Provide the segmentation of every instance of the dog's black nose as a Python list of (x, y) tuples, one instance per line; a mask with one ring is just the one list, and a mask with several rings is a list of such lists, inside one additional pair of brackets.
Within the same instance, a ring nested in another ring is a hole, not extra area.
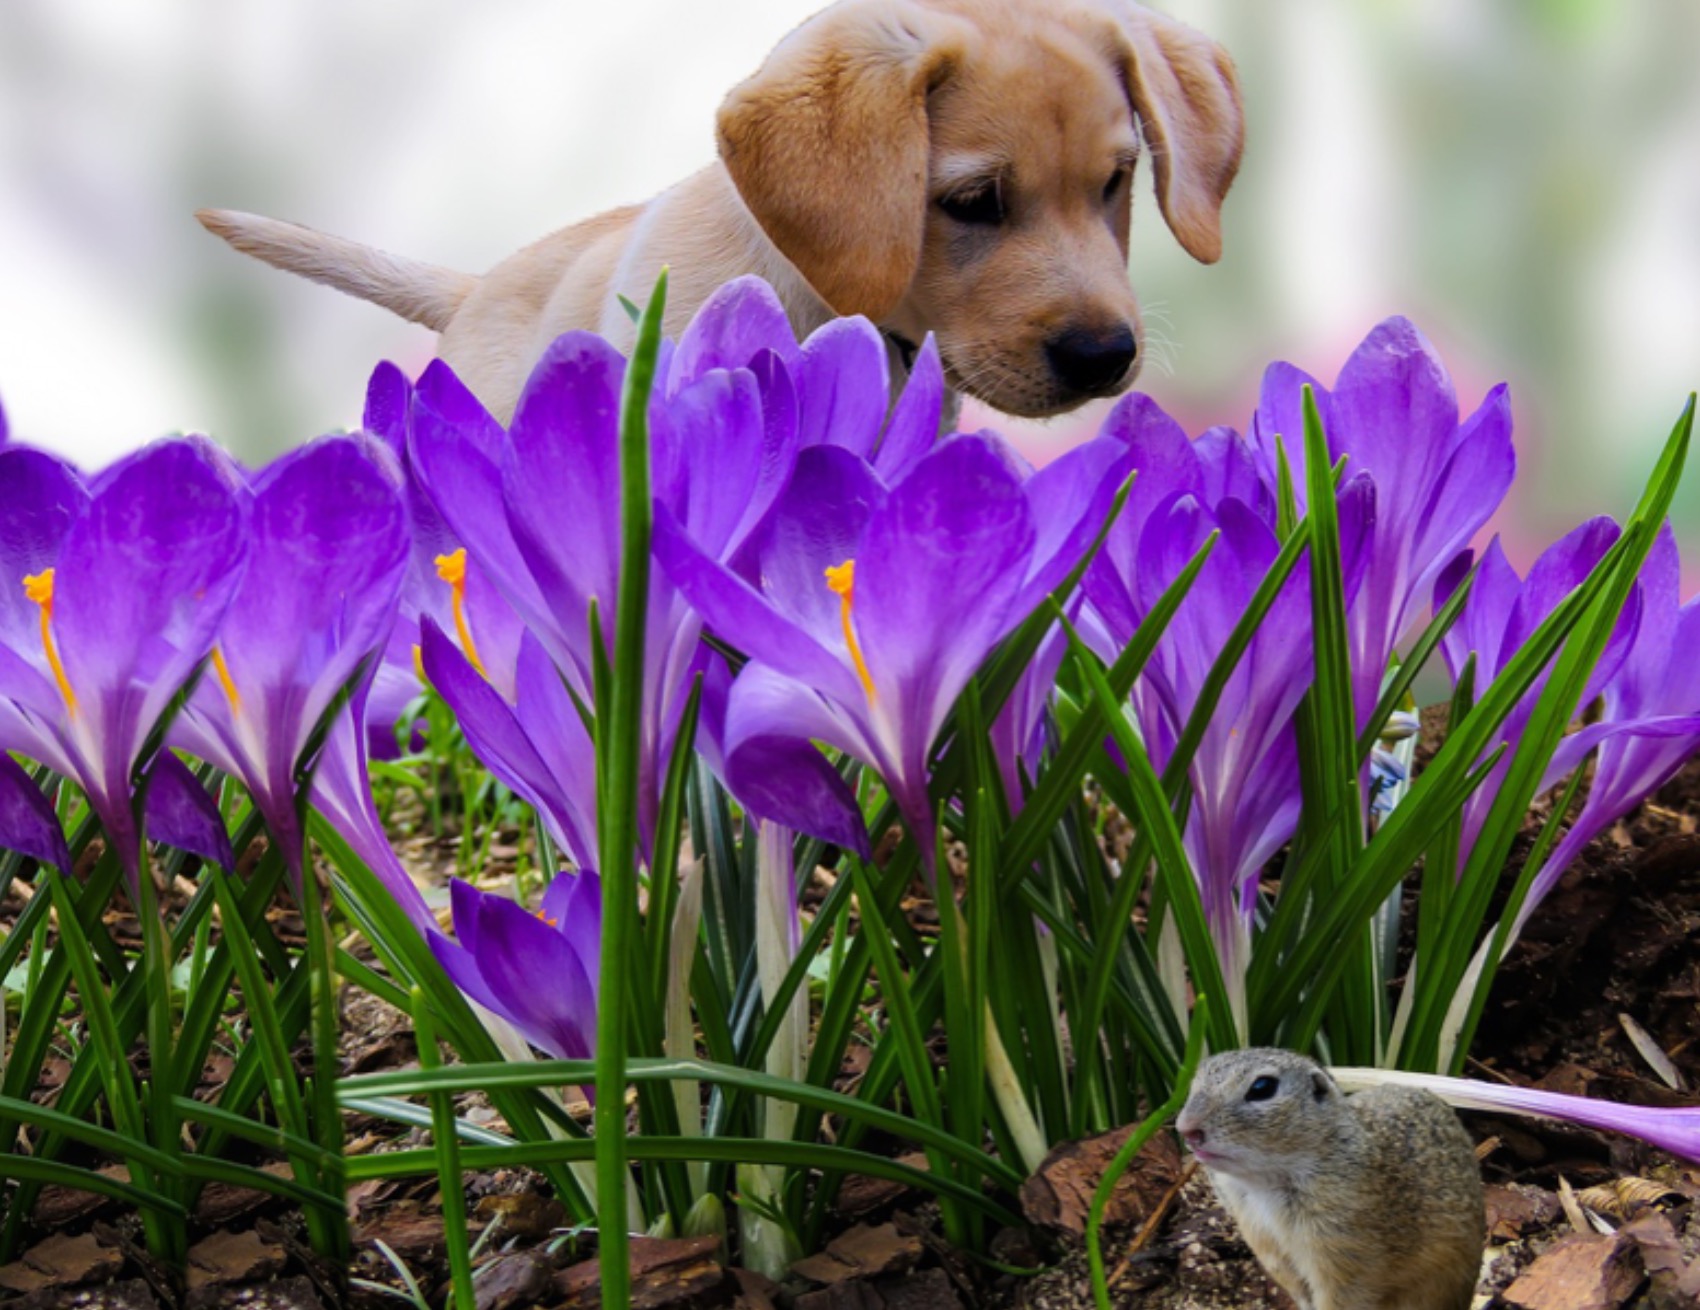
[(1045, 349), (1052, 371), (1061, 382), (1073, 391), (1089, 394), (1101, 394), (1111, 389), (1126, 375), (1136, 356), (1137, 346), (1130, 326), (1122, 324), (1106, 332), (1097, 332), (1081, 329), (1070, 329), (1047, 341)]

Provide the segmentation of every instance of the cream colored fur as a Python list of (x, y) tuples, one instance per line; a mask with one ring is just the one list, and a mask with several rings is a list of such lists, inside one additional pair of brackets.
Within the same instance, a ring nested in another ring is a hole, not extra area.
[[(583, 327), (628, 343), (632, 326), (617, 297), (643, 301), (663, 265), (671, 268), (667, 329), (675, 335), (715, 287), (751, 272), (773, 284), (800, 334), (838, 314), (861, 313), (909, 344), (935, 333), (950, 386), (1007, 413), (1048, 416), (1128, 386), (1139, 366), (1101, 384), (1068, 384), (1053, 361), (1059, 335), (1141, 331), (1126, 266), (1132, 164), (1142, 149), (1151, 155), (1160, 208), (1178, 240), (1195, 258), (1212, 263), (1221, 253), (1219, 210), (1238, 165), (1244, 128), (1233, 67), (1221, 48), (1187, 28), (1128, 0), (838, 0), (795, 30), (724, 103), (718, 117), (720, 160), (644, 204), (610, 211), (543, 237), (479, 277), (397, 257), (304, 227), (229, 210), (201, 211), (202, 224), (248, 255), (379, 304), (441, 333), (440, 354), (500, 418), (507, 418), (534, 360), (558, 333)], [(994, 190), (1001, 219), (966, 223), (951, 214), (952, 197), (983, 194)]]

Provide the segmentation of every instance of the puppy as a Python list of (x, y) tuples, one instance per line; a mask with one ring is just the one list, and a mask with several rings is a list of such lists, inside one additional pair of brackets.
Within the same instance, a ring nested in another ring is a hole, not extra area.
[(671, 267), (667, 330), (676, 334), (717, 285), (751, 272), (772, 283), (800, 335), (836, 315), (863, 314), (879, 326), (904, 363), (929, 331), (935, 335), (949, 386), (1008, 414), (1047, 417), (1126, 388), (1138, 370), (1142, 326), (1127, 272), (1131, 180), (1142, 146), (1149, 149), (1161, 213), (1183, 248), (1205, 264), (1220, 257), (1220, 208), (1237, 169), (1243, 141), (1243, 111), (1231, 60), (1210, 40), (1129, 0), (840, 0), (793, 31), (719, 109), (719, 161), (643, 205), (621, 208), (557, 231), (478, 277), (401, 258), (305, 228), (232, 211), (201, 211), (199, 221), (242, 252), (388, 308), (441, 334), (440, 354), (504, 422), (535, 360), (558, 333), (584, 327), (629, 344), (633, 329), (618, 297), (643, 301), (663, 265)]

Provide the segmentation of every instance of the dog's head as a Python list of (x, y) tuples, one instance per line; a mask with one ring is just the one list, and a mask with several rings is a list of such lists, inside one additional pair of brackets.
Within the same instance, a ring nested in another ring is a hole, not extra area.
[(1244, 123), (1232, 64), (1219, 47), (1180, 24), (1125, 0), (841, 0), (795, 31), (722, 106), (718, 124), (721, 155), (742, 198), (767, 235), (836, 313), (861, 314), (913, 342), (935, 332), (950, 384), (1006, 413), (1052, 415), (1126, 388), (1139, 368), (1140, 321), (1126, 268), (1132, 173), (1142, 145), (1150, 150), (1160, 208), (1180, 244), (1204, 263), (1220, 256), (1219, 210), (1239, 163)]

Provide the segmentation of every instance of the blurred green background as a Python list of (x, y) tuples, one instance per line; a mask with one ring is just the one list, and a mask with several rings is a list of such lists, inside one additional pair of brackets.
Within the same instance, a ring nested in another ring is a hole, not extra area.
[[(0, 397), (18, 434), (96, 465), (166, 430), (207, 430), (249, 460), (357, 419), (365, 376), (380, 357), (417, 371), (432, 352), (430, 333), (233, 255), (192, 222), (195, 207), (220, 204), (293, 219), (407, 254), (477, 271), (562, 224), (658, 191), (711, 158), (713, 108), (816, 3), (812, 0), (483, 0), (154, 0), (10, 0), (0, 7)], [(1225, 213), (1226, 257), (1212, 269), (1191, 263), (1162, 226), (1142, 169), (1131, 268), (1160, 347), (1140, 382), (1192, 428), (1247, 421), (1264, 363), (1286, 357), (1329, 380), (1354, 343), (1385, 314), (1410, 314), (1446, 355), (1467, 409), (1498, 379), (1512, 382), (1523, 474), (1502, 528), (1518, 563), (1582, 516), (1625, 510), (1700, 371), (1700, 8), (1694, 0), (1174, 0), (1160, 7), (1220, 40), (1237, 60), (1250, 123), (1246, 161)], [(1020, 427), (984, 415), (1040, 459), (1091, 429), (1092, 416)], [(1700, 469), (1679, 502), (1679, 534), (1700, 559)]]

